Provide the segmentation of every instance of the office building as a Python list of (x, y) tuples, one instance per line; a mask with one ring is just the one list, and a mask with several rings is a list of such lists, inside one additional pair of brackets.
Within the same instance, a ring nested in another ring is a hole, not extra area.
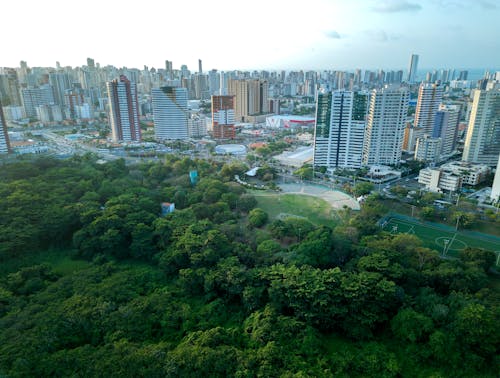
[(3, 113), (3, 109), (0, 101), (0, 154), (2, 154), (10, 152), (10, 145), (6, 121)]
[(159, 140), (185, 139), (189, 137), (188, 128), (188, 124), (189, 114), (187, 104), (187, 89), (178, 87), (165, 86), (160, 88), (154, 88), (152, 91), (152, 98), (155, 138)]
[(412, 54), (410, 58), (410, 60), (408, 72), (407, 82), (411, 84), (415, 83), (417, 78), (416, 76), (418, 65), (419, 56), (416, 54)]
[(234, 126), (235, 119), (234, 100), (234, 96), (212, 96), (212, 127), (213, 137), (216, 139), (233, 139), (236, 137), (235, 124)]
[(201, 74), (202, 74), (203, 70), (202, 69), (202, 60), (200, 59), (198, 59), (198, 73)]
[(408, 108), (409, 96), (408, 88), (395, 86), (385, 86), (384, 88), (378, 89), (374, 89), (371, 93), (364, 141), (362, 161), (363, 165), (396, 165), (400, 163), (406, 118)]
[(419, 88), (417, 104), (415, 114), (414, 126), (423, 129), (425, 133), (432, 135), (436, 113), (442, 100), (443, 91), (441, 86), (437, 83), (422, 83)]
[(441, 104), (438, 111), (436, 113), (432, 137), (435, 138), (440, 138), (442, 141), (441, 155), (448, 156), (452, 154), (456, 149), (460, 111), (460, 105), (453, 105)]
[(362, 163), (363, 141), (365, 129), (365, 119), (367, 111), (368, 99), (368, 94), (349, 91), (335, 91), (327, 93), (318, 93), (316, 117), (316, 124), (314, 136), (314, 165), (317, 166), (327, 167), (327, 169), (345, 168), (360, 168)]
[(128, 142), (141, 140), (141, 135), (136, 84), (132, 82), (124, 75), (120, 75), (119, 79), (114, 80), (106, 83), (107, 88), (110, 114), (110, 121), (112, 133), (112, 138), (114, 142), (123, 141)]
[(463, 153), (462, 160), (468, 162), (485, 164), (489, 166), (496, 166), (500, 152), (500, 88), (493, 90), (474, 90), (472, 93), (473, 102), (467, 131)]

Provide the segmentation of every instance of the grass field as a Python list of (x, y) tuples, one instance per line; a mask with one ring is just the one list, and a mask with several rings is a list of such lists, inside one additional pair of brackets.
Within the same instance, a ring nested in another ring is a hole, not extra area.
[(326, 225), (331, 227), (336, 224), (336, 214), (328, 202), (320, 198), (306, 195), (294, 194), (285, 194), (262, 192), (255, 192), (254, 195), (258, 203), (258, 206), (268, 213), (270, 219), (277, 219), (288, 215), (302, 217), (317, 225)]
[(459, 231), (457, 232), (451, 228), (447, 230), (433, 226), (432, 224), (424, 223), (415, 220), (414, 222), (407, 219), (403, 219), (391, 217), (382, 224), (384, 230), (391, 233), (403, 233), (414, 234), (422, 240), (425, 246), (436, 250), (442, 254), (456, 256), (462, 250), (468, 247), (477, 247), (493, 251), (500, 255), (500, 242), (493, 240), (486, 235), (482, 236), (480, 235), (474, 236), (463, 233)]

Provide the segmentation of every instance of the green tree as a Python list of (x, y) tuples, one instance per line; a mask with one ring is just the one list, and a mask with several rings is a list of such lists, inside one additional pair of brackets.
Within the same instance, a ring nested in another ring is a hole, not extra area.
[(248, 221), (250, 226), (255, 227), (261, 227), (267, 223), (268, 219), (268, 214), (263, 210), (259, 208), (254, 208), (249, 212), (248, 217)]

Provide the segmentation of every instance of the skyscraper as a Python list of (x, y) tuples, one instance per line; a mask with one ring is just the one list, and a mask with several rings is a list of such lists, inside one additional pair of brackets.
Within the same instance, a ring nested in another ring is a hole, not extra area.
[(408, 72), (408, 76), (407, 81), (412, 84), (415, 83), (418, 63), (419, 57), (417, 54), (412, 54), (410, 60)]
[(419, 88), (417, 104), (415, 114), (414, 126), (423, 129), (425, 133), (432, 135), (436, 113), (442, 100), (443, 91), (441, 86), (437, 83), (422, 83)]
[(441, 138), (442, 142), (441, 155), (449, 155), (455, 151), (459, 120), (460, 110), (460, 105), (449, 105), (441, 104), (438, 111), (436, 113), (432, 137), (435, 138)]
[(176, 87), (167, 86), (159, 88), (152, 89), (152, 100), (155, 135), (156, 140), (183, 139), (188, 138), (188, 120), (189, 116), (187, 104), (187, 89)]
[(10, 151), (10, 145), (9, 138), (7, 130), (7, 126), (3, 112), (3, 110), (1, 102), (0, 103), (0, 154), (7, 153)]
[(113, 141), (141, 141), (141, 135), (139, 117), (139, 112), (136, 83), (130, 82), (126, 76), (120, 75), (119, 80), (117, 79), (106, 83), (108, 94), (110, 113), (110, 120), (112, 132), (112, 137)]
[(500, 89), (493, 89), (491, 90), (475, 90), (472, 92), (473, 102), (465, 142), (462, 159), (464, 161), (489, 165), (490, 166), (497, 164), (498, 155), (500, 154)]
[(387, 86), (381, 89), (374, 89), (371, 93), (370, 98), (370, 102), (365, 133), (362, 161), (363, 165), (372, 165), (379, 164), (394, 165), (399, 164), (401, 157), (404, 132), (409, 99), (409, 93), (408, 89), (404, 87)]
[(236, 80), (230, 79), (228, 82), (228, 91), (229, 95), (235, 96), (235, 120), (238, 122), (245, 121), (246, 117), (254, 115), (269, 113), (269, 104), (268, 97), (269, 85), (267, 81), (259, 79), (247, 80)]
[(367, 110), (368, 98), (368, 94), (342, 90), (318, 94), (316, 117), (316, 124), (314, 136), (314, 165), (326, 167), (330, 169), (335, 168), (360, 168), (362, 161), (363, 141), (365, 129), (365, 119)]
[(202, 69), (202, 60), (200, 59), (198, 59), (198, 73), (201, 74), (202, 74), (203, 70)]
[(219, 139), (234, 139), (236, 135), (234, 123), (234, 96), (212, 96), (212, 129), (214, 138)]

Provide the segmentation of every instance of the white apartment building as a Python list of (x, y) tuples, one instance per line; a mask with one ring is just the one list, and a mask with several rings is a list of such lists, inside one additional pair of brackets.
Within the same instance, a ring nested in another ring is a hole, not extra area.
[(441, 150), (442, 142), (441, 138), (432, 138), (430, 135), (426, 134), (422, 137), (417, 138), (415, 154), (414, 156), (415, 160), (435, 163), (440, 161)]
[(431, 135), (433, 131), (436, 113), (437, 112), (442, 99), (443, 91), (442, 87), (438, 84), (434, 83), (422, 83), (419, 88), (419, 92), (415, 114), (414, 127), (421, 128), (427, 133)]
[(462, 160), (466, 162), (485, 164), (489, 166), (496, 166), (500, 152), (500, 89), (492, 90), (474, 90), (472, 94), (473, 102), (471, 113), (466, 136)]
[(370, 101), (364, 140), (362, 162), (363, 165), (398, 165), (401, 159), (402, 148), (409, 98), (409, 92), (407, 88), (395, 86), (387, 86), (381, 89), (376, 89), (371, 92)]

